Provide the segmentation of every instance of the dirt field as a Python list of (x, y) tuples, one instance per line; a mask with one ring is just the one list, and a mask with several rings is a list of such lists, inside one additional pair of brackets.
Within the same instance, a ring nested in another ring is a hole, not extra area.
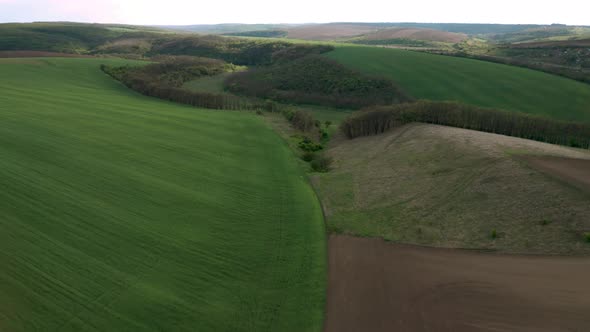
[(329, 282), (325, 328), (326, 332), (365, 331), (454, 331), (588, 331), (590, 322), (590, 258), (549, 257), (545, 256), (509, 256), (445, 249), (436, 249), (396, 245), (377, 239), (358, 238), (332, 235), (329, 241)]
[(538, 170), (549, 175), (556, 177), (584, 190), (590, 191), (590, 160), (552, 157), (543, 157), (531, 156), (525, 158), (529, 165)]
[(458, 43), (468, 38), (467, 35), (463, 34), (441, 31), (430, 29), (408, 28), (393, 28), (389, 29), (383, 29), (366, 35), (365, 39), (370, 40), (400, 39), (406, 39), (430, 41), (453, 43)]
[(37, 51), (0, 51), (0, 58), (9, 58), (32, 57), (91, 57), (89, 56), (75, 54), (59, 53), (55, 52)]
[(329, 40), (341, 38), (358, 36), (369, 32), (376, 31), (376, 28), (365, 26), (349, 24), (322, 24), (318, 25), (312, 25), (293, 28), (288, 30), (288, 38), (311, 40)]

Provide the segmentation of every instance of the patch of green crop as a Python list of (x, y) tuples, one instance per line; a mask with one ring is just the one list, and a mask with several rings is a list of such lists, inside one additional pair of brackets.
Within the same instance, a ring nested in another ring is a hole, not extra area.
[(141, 96), (99, 71), (99, 64), (124, 65), (121, 59), (0, 59), (0, 311), (0, 330), (11, 331), (164, 331), (320, 331), (322, 326), (325, 285), (325, 237), (321, 209), (287, 145), (257, 116), (251, 113), (202, 110)]
[(420, 99), (443, 100), (453, 100), (480, 106), (537, 114), (564, 120), (590, 122), (590, 85), (572, 80), (528, 69), (469, 59), (392, 49), (368, 47), (350, 47), (342, 46), (325, 55), (348, 66), (369, 74), (385, 76), (395, 81), (412, 96)]

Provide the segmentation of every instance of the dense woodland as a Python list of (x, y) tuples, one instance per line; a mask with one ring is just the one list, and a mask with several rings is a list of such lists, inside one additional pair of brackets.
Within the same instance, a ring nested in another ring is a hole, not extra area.
[(234, 66), (221, 60), (186, 56), (166, 56), (154, 58), (160, 62), (142, 66), (128, 67), (112, 67), (104, 65), (100, 67), (104, 72), (123, 83), (128, 87), (145, 95), (182, 103), (194, 106), (215, 109), (246, 110), (265, 108), (267, 105), (244, 98), (228, 95), (189, 91), (180, 87), (184, 82), (204, 76), (212, 76), (233, 70)]
[(555, 144), (590, 149), (590, 125), (573, 122), (565, 122), (522, 113), (485, 109), (453, 102), (440, 102), (420, 101), (415, 103), (409, 103), (384, 107), (372, 107), (356, 113), (345, 120), (341, 125), (342, 132), (350, 138), (380, 134), (388, 130), (407, 123), (416, 122), (430, 123), (493, 133), (529, 139)]
[(152, 48), (148, 55), (162, 54), (181, 55), (186, 55), (221, 59), (227, 62), (239, 65), (257, 66), (260, 65), (268, 65), (274, 62), (278, 57), (291, 55), (291, 52), (295, 52), (295, 58), (304, 55), (325, 53), (333, 49), (333, 46), (319, 45), (295, 45), (289, 42), (225, 37), (212, 35), (205, 36), (189, 36), (180, 38), (176, 36), (168, 38), (162, 38), (154, 41)]
[(411, 97), (404, 92), (390, 79), (369, 76), (348, 68), (330, 59), (320, 56), (306, 56), (296, 60), (285, 62), (279, 62), (275, 65), (233, 74), (224, 83), (228, 90), (235, 93), (260, 98), (266, 98), (284, 102), (303, 103), (354, 109), (371, 105), (387, 105), (402, 102), (412, 101)]
[[(201, 107), (216, 109), (246, 110), (259, 109), (275, 109), (274, 103), (248, 97), (191, 91), (181, 88), (183, 83), (204, 76), (212, 76), (236, 70), (236, 64), (264, 65), (273, 63), (278, 65), (288, 63), (299, 58), (320, 54), (332, 50), (332, 46), (318, 45), (297, 45), (281, 42), (267, 42), (212, 36), (199, 36), (173, 40), (159, 44), (159, 48), (151, 50), (156, 53), (149, 59), (156, 62), (145, 66), (113, 68), (104, 65), (101, 69), (130, 88), (146, 95)], [(198, 54), (201, 56), (179, 55), (157, 55), (161, 53), (174, 54)], [(203, 57), (207, 55), (214, 58)], [(252, 97), (262, 97), (256, 95)]]

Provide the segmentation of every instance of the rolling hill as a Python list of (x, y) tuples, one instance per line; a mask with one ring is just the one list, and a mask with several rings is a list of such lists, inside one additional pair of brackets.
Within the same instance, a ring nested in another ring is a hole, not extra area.
[(83, 54), (108, 42), (114, 42), (124, 40), (139, 40), (149, 37), (161, 36), (165, 31), (153, 28), (127, 25), (116, 25), (73, 23), (67, 22), (39, 22), (23, 24), (15, 23), (0, 24), (0, 50), (5, 51), (23, 50), (34, 51), (47, 51)]
[(306, 25), (292, 28), (287, 30), (287, 37), (289, 38), (305, 40), (333, 40), (343, 38), (348, 38), (358, 36), (378, 30), (374, 27), (355, 24), (341, 24), (331, 23), (329, 24), (318, 24)]
[[(590, 173), (586, 165), (590, 165), (590, 151), (563, 147), (516, 138), (456, 128), (417, 123), (399, 127), (380, 135), (334, 141), (327, 153), (334, 158), (334, 169), (329, 173), (316, 175), (313, 180), (323, 204), (328, 228), (332, 233), (382, 238), (396, 242), (438, 247), (490, 250), (507, 253), (550, 254), (590, 254), (590, 245), (583, 236), (590, 230), (590, 221), (587, 217), (590, 213), (590, 186), (584, 184), (590, 177)], [(549, 156), (563, 162), (563, 172), (554, 175), (548, 162), (542, 170), (537, 165), (539, 156)]]
[(325, 55), (343, 64), (369, 74), (385, 76), (392, 79), (413, 96), (421, 99), (444, 100), (453, 100), (480, 106), (537, 114), (563, 120), (590, 122), (590, 85), (564, 78), (528, 69), (477, 60), (392, 49), (368, 47), (339, 47)]
[(382, 40), (399, 39), (416, 40), (451, 43), (458, 43), (468, 38), (468, 36), (464, 34), (448, 32), (430, 29), (418, 28), (390, 28), (386, 29), (382, 29), (365, 35), (361, 39), (368, 40)]
[(0, 219), (0, 331), (153, 331), (158, 330), (195, 331), (195, 326), (204, 331), (318, 331), (322, 328), (325, 284), (325, 237), (320, 206), (287, 145), (258, 117), (251, 113), (200, 110), (146, 97), (125, 88), (99, 70), (99, 64), (122, 65), (130, 62), (110, 59), (21, 58), (0, 60)]

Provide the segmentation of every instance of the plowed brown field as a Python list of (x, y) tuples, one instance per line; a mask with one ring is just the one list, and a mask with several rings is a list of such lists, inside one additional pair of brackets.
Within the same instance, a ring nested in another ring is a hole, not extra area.
[(329, 241), (329, 282), (325, 328), (327, 332), (364, 331), (454, 331), (587, 331), (590, 324), (590, 258), (557, 257), (551, 256), (512, 256), (458, 250), (436, 249), (391, 244), (378, 239), (359, 238), (332, 235)]

